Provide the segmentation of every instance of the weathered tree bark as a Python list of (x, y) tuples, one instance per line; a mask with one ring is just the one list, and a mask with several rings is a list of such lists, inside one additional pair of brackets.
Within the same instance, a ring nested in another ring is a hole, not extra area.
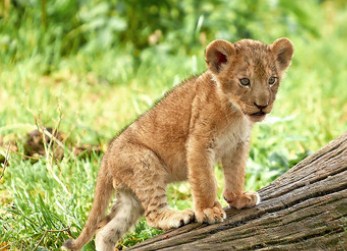
[(259, 191), (262, 201), (256, 208), (243, 210), (227, 209), (228, 218), (223, 223), (212, 225), (194, 223), (176, 230), (170, 231), (139, 244), (129, 250), (227, 250), (347, 250), (347, 133), (332, 142), (291, 169), (271, 184)]

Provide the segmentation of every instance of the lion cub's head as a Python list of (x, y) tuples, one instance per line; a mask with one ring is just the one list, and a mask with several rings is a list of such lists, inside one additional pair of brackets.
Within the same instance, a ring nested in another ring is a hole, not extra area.
[(269, 46), (258, 41), (244, 39), (233, 44), (224, 40), (216, 40), (210, 43), (206, 50), (206, 60), (208, 67), (219, 87), (229, 100), (254, 122), (263, 120), (267, 114), (271, 111), (282, 75), (285, 70), (290, 64), (293, 53), (293, 47), (291, 42), (285, 38), (279, 38)]

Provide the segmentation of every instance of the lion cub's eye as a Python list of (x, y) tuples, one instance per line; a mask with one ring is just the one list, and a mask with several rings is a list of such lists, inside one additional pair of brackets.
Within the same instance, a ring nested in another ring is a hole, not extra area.
[(245, 86), (249, 86), (250, 84), (250, 80), (247, 78), (243, 78), (239, 80), (241, 85)]
[(276, 77), (272, 76), (271, 76), (268, 81), (269, 86), (270, 85), (274, 85), (276, 83), (277, 79)]

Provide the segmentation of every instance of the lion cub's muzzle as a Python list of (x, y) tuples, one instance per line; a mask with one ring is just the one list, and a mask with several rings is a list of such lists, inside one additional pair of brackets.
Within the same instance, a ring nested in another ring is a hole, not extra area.
[(248, 113), (247, 115), (250, 119), (250, 120), (254, 122), (258, 122), (262, 121), (271, 110), (271, 106), (268, 105), (270, 104), (264, 105), (259, 105), (255, 103), (254, 104), (254, 105), (258, 110), (254, 112)]

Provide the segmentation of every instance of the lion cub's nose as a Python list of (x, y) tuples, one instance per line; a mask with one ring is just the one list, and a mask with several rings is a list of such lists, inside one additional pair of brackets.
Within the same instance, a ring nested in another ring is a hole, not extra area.
[(257, 104), (255, 101), (254, 104), (257, 108), (261, 110), (265, 109), (268, 105), (268, 103), (266, 104)]

